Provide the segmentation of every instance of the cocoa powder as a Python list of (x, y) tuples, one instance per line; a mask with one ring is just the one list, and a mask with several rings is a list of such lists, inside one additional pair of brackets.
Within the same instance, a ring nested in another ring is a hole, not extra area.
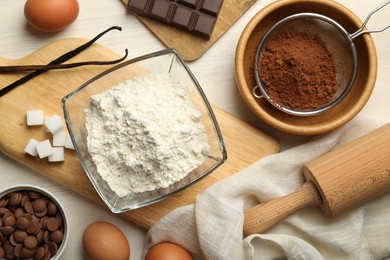
[(291, 32), (282, 33), (267, 43), (259, 64), (259, 74), (262, 82), (271, 99), (276, 103), (294, 109), (314, 109), (326, 104), (331, 100), (337, 90), (336, 79), (336, 72), (333, 59), (326, 47), (325, 43), (317, 36), (304, 33), (291, 31)]

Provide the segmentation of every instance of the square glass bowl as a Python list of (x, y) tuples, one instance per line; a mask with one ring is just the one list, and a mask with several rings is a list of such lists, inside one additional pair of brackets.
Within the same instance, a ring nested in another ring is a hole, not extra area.
[[(105, 71), (86, 82), (66, 96), (62, 100), (62, 107), (67, 127), (76, 151), (83, 167), (87, 175), (97, 192), (112, 212), (118, 213), (146, 206), (164, 199), (188, 187), (208, 175), (226, 161), (227, 155), (225, 145), (217, 121), (210, 105), (199, 83), (175, 49), (167, 49), (138, 57), (115, 66)], [(89, 106), (91, 96), (105, 91), (125, 81), (141, 75), (160, 73), (168, 73), (173, 75), (176, 79), (180, 81), (181, 85), (187, 88), (187, 93), (196, 109), (202, 113), (201, 119), (204, 126), (210, 148), (210, 154), (205, 159), (203, 163), (189, 173), (182, 179), (165, 188), (158, 189), (139, 193), (132, 193), (122, 197), (118, 196), (109, 186), (97, 171), (97, 168), (88, 150), (87, 141), (86, 119), (84, 110)]]

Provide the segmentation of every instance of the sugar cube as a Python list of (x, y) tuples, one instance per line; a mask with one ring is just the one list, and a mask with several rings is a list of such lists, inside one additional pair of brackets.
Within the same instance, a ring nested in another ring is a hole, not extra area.
[(57, 114), (55, 114), (51, 116), (46, 118), (45, 120), (45, 124), (48, 130), (53, 134), (54, 134), (58, 131), (62, 130), (64, 128), (64, 124), (61, 119)]
[(53, 147), (53, 152), (50, 156), (49, 154), (48, 161), (51, 162), (60, 162), (64, 161), (64, 147)]
[(75, 149), (72, 141), (70, 137), (69, 133), (67, 133), (66, 138), (65, 144), (65, 148), (71, 149)]
[(41, 159), (47, 157), (53, 153), (53, 147), (51, 145), (49, 140), (47, 138), (46, 140), (39, 142), (36, 145), (36, 149), (38, 154)]
[[(50, 133), (50, 132), (47, 126), (45, 124), (45, 131), (46, 133)], [(45, 120), (46, 121), (48, 117), (46, 117)]]
[(63, 131), (58, 131), (53, 134), (53, 146), (65, 146), (66, 137), (67, 133)]
[(26, 112), (27, 125), (29, 126), (42, 125), (43, 123), (43, 111), (41, 110), (30, 110)]
[(30, 138), (24, 149), (25, 153), (30, 154), (30, 155), (36, 157), (38, 153), (37, 152), (36, 146), (38, 143), (38, 141), (33, 138)]

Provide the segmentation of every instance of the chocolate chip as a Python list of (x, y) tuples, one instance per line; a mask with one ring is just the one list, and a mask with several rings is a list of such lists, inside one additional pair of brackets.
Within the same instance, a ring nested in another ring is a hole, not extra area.
[(59, 222), (58, 222), (57, 218), (52, 218), (54, 217), (50, 218), (47, 221), (46, 225), (48, 230), (53, 232), (53, 231), (57, 230), (59, 226)]
[(43, 234), (43, 242), (46, 244), (50, 242), (50, 238), (49, 233), (46, 229)]
[(41, 229), (36, 235), (36, 237), (39, 243), (42, 243), (43, 241), (43, 237), (44, 231)]
[(21, 244), (17, 245), (14, 249), (14, 255), (19, 258), (21, 257), (21, 251), (23, 247), (23, 246), (24, 245)]
[(42, 225), (39, 223), (41, 222), (35, 221), (36, 225), (36, 228), (34, 232), (32, 233), (35, 235), (37, 235), (42, 229)]
[(27, 233), (32, 234), (35, 232), (36, 232), (37, 228), (38, 228), (37, 225), (38, 225), (36, 221), (30, 221), (28, 229), (27, 230), (26, 229)]
[(50, 252), (45, 253), (47, 254), (41, 259), (44, 260), (48, 260), (52, 257), (51, 256)]
[(20, 217), (25, 213), (23, 208), (19, 207), (17, 208), (16, 208), (14, 213), (16, 218), (19, 218)]
[(6, 241), (6, 242), (3, 247), (6, 254), (9, 254), (13, 252), (14, 250), (14, 246), (11, 245), (9, 241)]
[(56, 243), (58, 244), (62, 242), (63, 238), (64, 235), (62, 231), (58, 230), (55, 231), (50, 234), (50, 239), (51, 241)]
[(0, 217), (2, 217), (7, 213), (11, 211), (7, 208), (4, 207), (0, 208)]
[(48, 250), (48, 244), (44, 244), (43, 247), (45, 251), (45, 255), (47, 255), (49, 253)]
[(16, 221), (16, 228), (19, 230), (23, 231), (28, 229), (30, 225), (30, 220), (24, 216), (19, 217)]
[(9, 205), (12, 206), (18, 206), (21, 202), (22, 198), (22, 194), (18, 192), (14, 192), (14, 194), (13, 192), (9, 199)]
[(56, 207), (55, 203), (51, 202), (49, 202), (47, 206), (47, 215), (51, 216), (55, 216), (57, 212), (57, 205)]
[(35, 254), (35, 259), (39, 259), (37, 260), (43, 259), (43, 258), (47, 252), (45, 252), (45, 248), (42, 246), (40, 247), (38, 247)]
[(39, 193), (35, 191), (29, 191), (28, 194), (29, 198), (35, 200), (41, 198), (41, 197), (40, 193)]
[(38, 199), (34, 201), (32, 205), (35, 212), (41, 212), (46, 209), (46, 202), (42, 199)]
[(45, 216), (40, 219), (40, 223), (44, 229), (47, 229), (47, 220), (50, 218), (47, 216)]
[(38, 217), (34, 214), (32, 215), (30, 216), (32, 216), (32, 220), (36, 222), (40, 222), (40, 217)]
[(0, 207), (7, 207), (8, 206), (8, 202), (9, 200), (4, 198), (2, 199), (0, 199)]
[(14, 214), (10, 213), (6, 213), (3, 217), (3, 225), (6, 226), (14, 226), (16, 222), (16, 220)]
[(35, 213), (35, 217), (36, 216), (40, 218), (47, 215), (47, 208), (45, 207), (43, 211), (39, 212), (36, 211)]
[(14, 233), (10, 235), (9, 240), (11, 245), (16, 246), (19, 244), (16, 240), (15, 242), (14, 236)]
[(15, 228), (11, 226), (5, 226), (1, 228), (1, 233), (5, 236), (9, 236), (14, 232)]
[(28, 195), (23, 195), (22, 198), (21, 204), (23, 208), (25, 206), (26, 202), (30, 202), (30, 199)]
[(27, 232), (19, 230), (16, 230), (13, 235), (16, 242), (21, 243), (23, 243), (25, 239), (28, 235)]
[(26, 237), (26, 238), (23, 243), (25, 247), (29, 249), (33, 249), (37, 247), (38, 243), (38, 242), (35, 236), (30, 236)]
[(56, 255), (58, 250), (58, 247), (56, 243), (52, 242), (51, 241), (48, 245), (49, 251), (51, 256), (52, 255)]
[(59, 228), (60, 230), (63, 226), (63, 220), (62, 215), (58, 214), (57, 215), (56, 217), (59, 223)]
[(24, 246), (21, 250), (21, 257), (24, 258), (31, 258), (35, 255), (35, 251), (37, 250), (33, 249), (29, 249), (25, 247)]
[(26, 218), (30, 221), (33, 221), (33, 218), (31, 214), (27, 213), (23, 214), (22, 216)]
[(24, 210), (28, 213), (31, 214), (35, 213), (34, 212), (32, 205), (30, 201), (27, 201), (24, 206)]

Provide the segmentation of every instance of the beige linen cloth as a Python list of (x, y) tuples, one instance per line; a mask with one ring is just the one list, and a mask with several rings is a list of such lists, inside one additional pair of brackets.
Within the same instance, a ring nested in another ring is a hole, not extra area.
[(215, 184), (199, 195), (193, 205), (185, 206), (172, 211), (153, 226), (148, 232), (146, 249), (155, 243), (166, 241), (176, 243), (187, 249), (197, 259), (225, 259), (229, 260), (252, 259), (311, 259), (315, 260), (324, 259), (382, 259), (390, 257), (390, 194), (384, 195), (363, 206), (333, 218), (326, 217), (318, 207), (307, 208), (297, 212), (265, 233), (243, 237), (243, 210), (252, 205), (289, 194), (297, 190), (305, 182), (301, 171), (303, 164), (337, 147), (373, 130), (383, 124), (369, 119), (356, 118), (348, 124), (326, 135), (315, 138), (309, 142), (274, 155), (269, 156), (262, 159), (233, 176)]

